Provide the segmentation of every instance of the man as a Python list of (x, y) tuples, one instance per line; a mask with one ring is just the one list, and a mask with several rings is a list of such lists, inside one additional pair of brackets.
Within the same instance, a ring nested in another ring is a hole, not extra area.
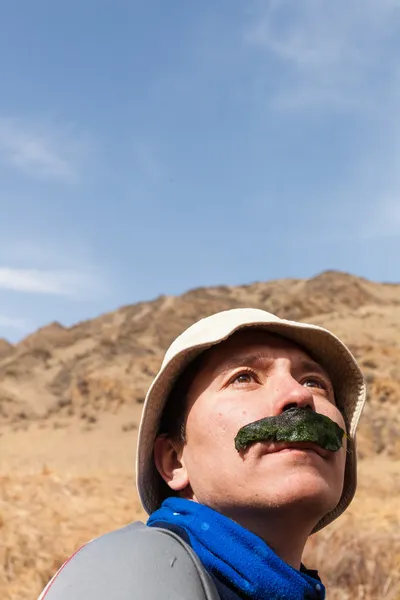
[(336, 519), (350, 504), (356, 489), (355, 433), (365, 399), (364, 378), (354, 358), (341, 341), (328, 331), (318, 327), (284, 320), (259, 309), (235, 309), (218, 313), (195, 324), (178, 337), (167, 352), (162, 367), (149, 390), (143, 410), (137, 448), (137, 486), (143, 506), (150, 516), (146, 527), (131, 526), (103, 537), (84, 547), (50, 584), (41, 597), (49, 600), (111, 598), (118, 600), (130, 598), (196, 598), (293, 600), (325, 598), (325, 589), (316, 571), (307, 570), (300, 561), (308, 536)]

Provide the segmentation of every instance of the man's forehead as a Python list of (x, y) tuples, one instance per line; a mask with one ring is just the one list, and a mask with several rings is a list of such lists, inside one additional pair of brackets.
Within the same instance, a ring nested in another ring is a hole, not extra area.
[[(268, 351), (272, 351), (281, 349), (284, 353), (290, 352), (293, 357), (304, 363), (313, 364), (323, 370), (323, 367), (316, 362), (305, 349), (294, 342), (272, 332), (258, 328), (247, 328), (249, 329), (240, 330), (231, 335), (228, 339), (223, 341), (206, 352), (204, 366), (210, 368), (222, 366), (226, 363), (233, 365), (235, 360), (239, 361), (250, 356), (254, 359), (268, 356)], [(254, 352), (256, 347), (262, 352)]]
[(193, 372), (188, 371), (189, 385), (190, 390), (196, 389), (195, 396), (203, 391), (215, 380), (233, 369), (240, 367), (264, 368), (278, 357), (281, 351), (283, 357), (289, 358), (291, 362), (291, 368), (299, 372), (317, 372), (326, 377), (333, 387), (333, 383), (327, 370), (318, 362), (303, 348), (294, 342), (283, 337), (273, 332), (259, 328), (248, 328), (236, 332), (225, 340), (203, 352), (193, 363)]

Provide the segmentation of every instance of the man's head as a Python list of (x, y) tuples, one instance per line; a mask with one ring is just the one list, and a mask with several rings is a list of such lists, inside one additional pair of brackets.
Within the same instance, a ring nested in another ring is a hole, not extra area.
[[(146, 509), (155, 510), (164, 497), (175, 493), (202, 503), (234, 518), (241, 513), (290, 508), (310, 513), (321, 526), (344, 510), (352, 498), (355, 487), (355, 462), (353, 437), (365, 392), (362, 376), (353, 358), (345, 347), (332, 334), (318, 328), (282, 321), (266, 312), (251, 309), (239, 309), (215, 315), (197, 324), (182, 334), (184, 348), (166, 356), (162, 370), (149, 392), (139, 438), (138, 475), (139, 490)], [(244, 453), (236, 451), (234, 440), (239, 430), (244, 426), (265, 417), (277, 417), (293, 406), (324, 415), (349, 432), (349, 453), (346, 453), (346, 439), (338, 452), (330, 452), (316, 445), (304, 443), (286, 444), (277, 441), (252, 444)], [(157, 429), (152, 434), (152, 475), (157, 497), (151, 498), (144, 486), (145, 468), (140, 444), (146, 429), (146, 410)], [(174, 385), (166, 392), (168, 368), (174, 369)], [(158, 419), (154, 414), (157, 402), (163, 396), (162, 407), (158, 406)], [(187, 360), (178, 366), (178, 358), (183, 359), (185, 350)]]

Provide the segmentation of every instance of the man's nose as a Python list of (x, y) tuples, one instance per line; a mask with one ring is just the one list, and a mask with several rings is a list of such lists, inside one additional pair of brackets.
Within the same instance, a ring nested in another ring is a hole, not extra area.
[(276, 400), (274, 408), (274, 413), (277, 415), (292, 407), (301, 408), (309, 408), (315, 411), (315, 407), (314, 400), (311, 388), (306, 387), (291, 376), (288, 374), (276, 382)]

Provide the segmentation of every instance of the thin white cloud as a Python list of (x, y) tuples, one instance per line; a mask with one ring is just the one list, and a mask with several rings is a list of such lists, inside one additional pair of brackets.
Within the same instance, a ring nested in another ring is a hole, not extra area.
[(30, 232), (17, 232), (17, 226), (13, 234), (9, 228), (2, 230), (0, 224), (0, 235), (2, 242), (0, 246), (0, 289), (23, 293), (44, 294), (79, 299), (89, 299), (106, 294), (110, 288), (108, 274), (104, 268), (100, 267), (91, 247), (87, 243), (78, 238), (56, 239), (42, 231), (34, 235)]
[(61, 233), (57, 239), (44, 231), (32, 231), (27, 228), (21, 229), (21, 225), (16, 221), (12, 227), (9, 222), (5, 225), (0, 222), (0, 265), (6, 265), (42, 271), (64, 271), (72, 269), (77, 265), (83, 265), (87, 267), (95, 263), (95, 258), (93, 250), (87, 242), (79, 237), (69, 235), (64, 239)]
[(391, 48), (395, 34), (399, 32), (399, 0), (337, 0), (333, 2), (329, 0), (263, 0), (256, 5), (261, 7), (251, 27), (245, 32), (245, 41), (279, 61), (284, 69), (273, 103), (284, 108), (296, 108), (308, 105), (353, 105), (359, 101), (362, 94), (364, 105), (369, 97), (363, 95), (371, 71), (381, 68), (383, 56), (387, 68), (387, 59), (395, 66), (397, 53)]
[(368, 208), (360, 220), (360, 225), (357, 234), (358, 239), (370, 240), (398, 236), (400, 235), (400, 203), (398, 199), (394, 198), (382, 198), (377, 202)]
[(0, 161), (4, 164), (36, 177), (48, 179), (56, 179), (71, 182), (77, 180), (79, 163), (83, 154), (84, 144), (67, 128), (62, 128), (47, 124), (32, 124), (18, 119), (6, 118), (0, 118)]
[[(400, 65), (398, 61), (400, 26), (400, 0), (298, 0), (254, 0), (252, 22), (244, 34), (246, 48), (258, 52), (259, 76), (265, 82), (266, 104), (274, 109), (294, 111), (299, 122), (315, 108), (328, 114), (325, 124), (330, 124), (329, 111), (338, 109), (354, 116), (358, 124), (363, 123), (363, 140), (359, 145), (350, 128), (349, 137), (354, 148), (351, 167), (345, 181), (338, 177), (337, 184), (326, 190), (323, 212), (339, 229), (331, 235), (332, 241), (342, 239), (376, 240), (400, 235), (400, 161), (400, 130), (398, 118), (398, 107), (400, 103)], [(320, 143), (330, 143), (329, 127), (325, 131), (328, 137)], [(270, 81), (271, 63), (274, 67), (273, 86)], [(329, 242), (330, 233), (323, 237)]]
[(52, 270), (24, 269), (9, 267), (0, 267), (0, 289), (10, 290), (17, 292), (55, 295), (69, 297), (83, 297), (94, 292), (98, 292), (102, 286), (101, 282), (94, 272), (81, 272), (73, 269), (67, 270)]

